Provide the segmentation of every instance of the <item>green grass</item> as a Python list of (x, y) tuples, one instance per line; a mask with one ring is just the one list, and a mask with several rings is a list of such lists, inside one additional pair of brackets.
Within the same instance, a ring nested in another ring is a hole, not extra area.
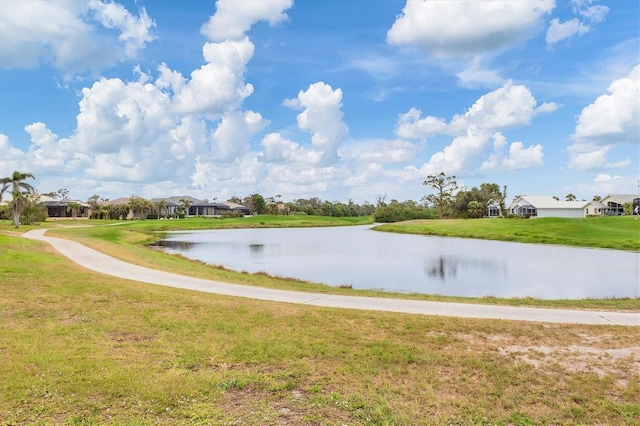
[(380, 231), (467, 238), (472, 238), (529, 243), (554, 244), (583, 247), (604, 248), (631, 251), (640, 251), (640, 221), (635, 221), (630, 215), (621, 217), (607, 217), (580, 219), (550, 218), (543, 218), (523, 220), (499, 219), (486, 219), (464, 220), (459, 219), (445, 220), (419, 220), (383, 225), (375, 228)]
[[(137, 425), (166, 424), (197, 424), (456, 425), (637, 424), (640, 417), (640, 391), (638, 331), (635, 327), (558, 325), (491, 320), (460, 319), (313, 307), (220, 296), (127, 281), (85, 270), (55, 252), (49, 245), (7, 234), (0, 234), (0, 425), (42, 424), (47, 425), (102, 424)], [(103, 243), (125, 249), (127, 243)]]

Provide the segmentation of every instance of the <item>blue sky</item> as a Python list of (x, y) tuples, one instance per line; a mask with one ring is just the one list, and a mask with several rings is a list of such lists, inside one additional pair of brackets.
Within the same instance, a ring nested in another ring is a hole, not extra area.
[(15, 170), (33, 173), (40, 193), (68, 188), (71, 198), (85, 200), (94, 194), (110, 199), (133, 195), (152, 197), (183, 195), (220, 200), (257, 193), (289, 200), (312, 197), (333, 201), (420, 200), (429, 190), (421, 184), (428, 175), (442, 172), (456, 176), (459, 184), (470, 188), (485, 182), (508, 186), (508, 201), (518, 194), (564, 196), (573, 192), (580, 200), (615, 193), (637, 193), (640, 176), (640, 51), (640, 8), (637, 1), (558, 0), (486, 1), (314, 1), (310, 0), (166, 1), (72, 1), (0, 0), (0, 175), (7, 176)]

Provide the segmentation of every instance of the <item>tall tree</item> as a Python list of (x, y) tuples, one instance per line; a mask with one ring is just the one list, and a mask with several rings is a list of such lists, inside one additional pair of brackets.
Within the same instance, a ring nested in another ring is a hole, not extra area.
[(60, 197), (61, 200), (67, 200), (69, 199), (68, 194), (69, 196), (69, 190), (65, 188), (62, 188), (57, 191), (57, 196)]
[(436, 190), (436, 194), (430, 194), (424, 197), (427, 202), (434, 205), (438, 210), (439, 214), (439, 218), (443, 218), (445, 210), (452, 202), (454, 198), (454, 193), (458, 188), (458, 186), (454, 176), (447, 176), (442, 172), (437, 175), (429, 175), (422, 185), (428, 186)]
[(574, 201), (576, 200), (576, 196), (573, 194), (571, 193), (567, 195), (566, 194), (565, 199), (567, 201)]
[(26, 204), (25, 196), (36, 192), (34, 187), (24, 181), (29, 178), (35, 179), (34, 175), (30, 173), (22, 173), (15, 170), (11, 176), (0, 179), (0, 183), (2, 186), (0, 190), (0, 202), (2, 199), (2, 195), (10, 189), (13, 199), (12, 203), (13, 223), (15, 228), (19, 228), (20, 220), (20, 214), (22, 209)]
[(88, 198), (87, 202), (93, 210), (97, 211), (99, 206), (98, 207), (98, 202), (100, 199), (100, 197), (96, 194), (95, 194)]
[(263, 196), (257, 193), (256, 193), (244, 198), (244, 205), (250, 209), (252, 214), (265, 214), (267, 210), (266, 202)]

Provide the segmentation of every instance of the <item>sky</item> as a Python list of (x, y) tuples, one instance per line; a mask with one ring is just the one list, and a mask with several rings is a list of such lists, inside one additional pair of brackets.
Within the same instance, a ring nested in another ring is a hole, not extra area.
[(325, 0), (111, 1), (0, 0), (0, 176), (8, 176), (15, 170), (35, 174), (33, 184), (41, 194), (67, 188), (71, 199), (85, 200), (95, 194), (107, 200), (134, 195), (148, 198), (181, 195), (220, 201), (257, 193), (286, 201), (315, 197), (329, 201), (419, 200), (433, 190), (422, 185), (427, 176), (445, 172), (466, 189), (488, 182), (507, 187), (507, 201), (518, 195), (576, 196), (586, 200), (610, 194), (636, 194), (640, 189), (640, 1), (557, 0), (483, 1), (433, 0)]

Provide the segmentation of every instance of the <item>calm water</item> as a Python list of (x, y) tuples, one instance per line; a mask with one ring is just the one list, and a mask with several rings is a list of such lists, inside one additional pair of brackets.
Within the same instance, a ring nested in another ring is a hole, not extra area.
[(544, 299), (626, 297), (640, 297), (640, 254), (613, 250), (587, 249), (542, 245), (384, 233), (371, 230), (369, 226), (350, 227), (275, 229), (214, 230), (171, 233), (159, 245), (166, 251), (238, 271), (261, 272), (331, 285), (351, 285), (357, 289), (379, 289), (395, 292), (405, 292), (459, 296), (531, 297)]

